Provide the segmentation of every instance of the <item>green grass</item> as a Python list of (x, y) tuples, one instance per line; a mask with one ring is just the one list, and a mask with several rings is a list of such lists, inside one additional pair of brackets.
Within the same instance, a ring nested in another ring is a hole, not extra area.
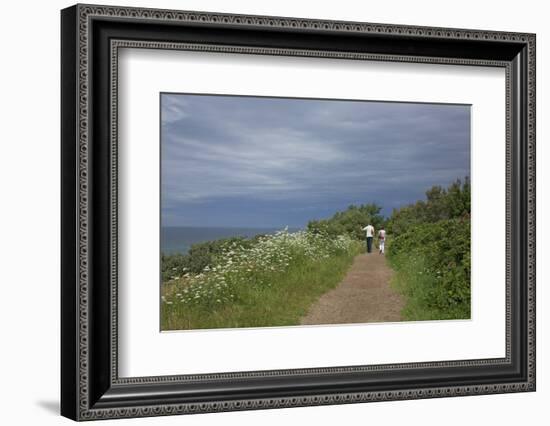
[[(305, 256), (296, 257), (285, 271), (268, 274), (262, 272), (248, 282), (240, 282), (231, 289), (234, 296), (231, 302), (216, 306), (216, 304), (202, 304), (194, 305), (173, 303), (169, 305), (163, 303), (161, 311), (161, 329), (167, 330), (279, 326), (298, 325), (301, 318), (307, 313), (308, 309), (322, 294), (338, 285), (341, 281), (356, 255), (362, 248), (358, 242), (353, 251), (334, 254), (321, 260), (313, 260)], [(175, 291), (167, 287), (166, 292)], [(255, 286), (254, 282), (262, 283)]]
[(426, 199), (394, 210), (387, 224), (389, 237), (387, 251), (387, 259), (396, 273), (393, 280), (393, 286), (405, 296), (406, 302), (402, 315), (406, 320), (426, 320), (469, 319), (471, 314), (471, 257), (470, 182), (467, 176), (463, 182), (457, 180), (447, 188), (434, 186), (426, 192)]
[(391, 284), (395, 289), (405, 297), (406, 303), (401, 313), (403, 319), (407, 321), (436, 320), (470, 319), (470, 303), (447, 303), (443, 305), (439, 302), (442, 290), (439, 276), (431, 272), (423, 255), (418, 254), (401, 254), (391, 257), (391, 264), (395, 272)]

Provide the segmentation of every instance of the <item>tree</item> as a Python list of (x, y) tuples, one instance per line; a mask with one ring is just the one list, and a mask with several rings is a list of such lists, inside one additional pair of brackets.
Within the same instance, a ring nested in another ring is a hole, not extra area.
[(337, 212), (330, 219), (316, 220), (308, 222), (308, 230), (313, 232), (324, 233), (334, 236), (345, 234), (349, 235), (356, 239), (360, 240), (364, 238), (364, 231), (361, 229), (369, 223), (378, 229), (384, 224), (385, 219), (380, 213), (382, 208), (374, 203), (369, 204), (351, 205), (344, 211)]
[(470, 185), (470, 181), (467, 176), (463, 182), (459, 179), (454, 182), (446, 189), (439, 186), (434, 186), (426, 192), (426, 200), (417, 202), (403, 207), (399, 209), (394, 209), (388, 221), (388, 232), (394, 236), (400, 235), (413, 226), (422, 223), (435, 223), (439, 221), (469, 216), (470, 212), (470, 198), (471, 194)]

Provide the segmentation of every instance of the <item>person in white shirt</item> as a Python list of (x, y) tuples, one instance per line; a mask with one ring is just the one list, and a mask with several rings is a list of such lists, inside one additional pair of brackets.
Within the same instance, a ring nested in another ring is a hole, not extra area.
[(380, 229), (378, 233), (379, 249), (379, 254), (384, 254), (385, 244), (386, 231), (382, 228), (383, 229)]
[(365, 227), (361, 229), (366, 232), (366, 236), (367, 252), (370, 253), (372, 252), (372, 243), (375, 231), (374, 227), (370, 224)]

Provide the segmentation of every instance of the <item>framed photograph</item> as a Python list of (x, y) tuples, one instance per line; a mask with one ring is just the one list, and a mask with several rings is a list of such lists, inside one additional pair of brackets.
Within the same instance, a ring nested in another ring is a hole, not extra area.
[(61, 294), (62, 339), (61, 414), (72, 419), (84, 420), (535, 391), (535, 34), (87, 5), (76, 5), (61, 11), (62, 89), (62, 271)]

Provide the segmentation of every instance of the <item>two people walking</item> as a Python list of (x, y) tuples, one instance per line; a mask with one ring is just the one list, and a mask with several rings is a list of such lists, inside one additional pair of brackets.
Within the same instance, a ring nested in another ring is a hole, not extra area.
[[(370, 253), (372, 252), (372, 245), (374, 237), (375, 231), (374, 227), (369, 223), (368, 225), (361, 229), (366, 232), (366, 236), (367, 252)], [(385, 242), (386, 232), (383, 227), (378, 231), (379, 254), (384, 254), (385, 246)]]

